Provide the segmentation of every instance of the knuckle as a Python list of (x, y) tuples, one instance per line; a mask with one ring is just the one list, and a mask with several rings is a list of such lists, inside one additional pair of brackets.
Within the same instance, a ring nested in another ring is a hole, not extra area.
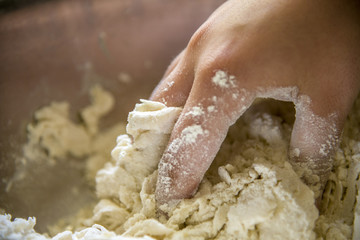
[(210, 24), (206, 22), (192, 35), (192, 36), (188, 44), (187, 49), (191, 51), (198, 49), (201, 44), (208, 34), (208, 33), (210, 29)]

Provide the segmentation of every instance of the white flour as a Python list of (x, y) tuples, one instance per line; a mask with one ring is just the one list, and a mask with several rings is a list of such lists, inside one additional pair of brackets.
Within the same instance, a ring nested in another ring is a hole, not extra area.
[(195, 143), (198, 136), (201, 135), (206, 134), (207, 132), (206, 130), (204, 131), (201, 126), (202, 125), (192, 125), (183, 129), (183, 130), (180, 137), (181, 137), (181, 143), (184, 144), (191, 144)]
[[(360, 121), (360, 101), (358, 100), (347, 122), (341, 145), (334, 158), (334, 166), (327, 184), (321, 206), (322, 212), (320, 217), (314, 203), (314, 193), (300, 180), (287, 161), (287, 152), (291, 129), (291, 124), (277, 115), (278, 109), (266, 111), (248, 111), (229, 131), (228, 135), (211, 167), (206, 174), (194, 198), (184, 200), (170, 213), (168, 220), (158, 220), (154, 193), (157, 175), (156, 168), (175, 122), (180, 113), (181, 108), (167, 108), (163, 104), (149, 101), (144, 101), (136, 106), (134, 111), (129, 114), (127, 129), (128, 135), (122, 135), (117, 138), (117, 145), (112, 152), (113, 159), (98, 172), (96, 178), (96, 189), (99, 200), (92, 218), (85, 221), (76, 233), (67, 231), (60, 233), (53, 238), (58, 240), (93, 239), (127, 239), (124, 237), (142, 237), (148, 239), (317, 239), (349, 239), (358, 237), (359, 208), (356, 215), (354, 211), (356, 195), (358, 191), (360, 166), (360, 130), (358, 125)], [(0, 220), (0, 238), (9, 239), (48, 239), (48, 237), (35, 233), (33, 229), (35, 219), (10, 221), (10, 215), (1, 215)], [(193, 131), (188, 130), (192, 144), (202, 129), (195, 125)]]
[(186, 116), (189, 115), (193, 116), (194, 117), (200, 116), (204, 115), (204, 113), (203, 109), (199, 106), (194, 106), (196, 107), (193, 107), (190, 111), (185, 114)]
[(227, 88), (234, 87), (235, 85), (235, 76), (231, 75), (229, 75), (225, 72), (221, 70), (218, 70), (212, 78), (212, 82), (217, 86), (227, 89)]

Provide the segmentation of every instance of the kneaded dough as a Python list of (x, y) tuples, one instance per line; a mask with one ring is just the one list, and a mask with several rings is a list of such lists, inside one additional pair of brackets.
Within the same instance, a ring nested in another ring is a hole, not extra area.
[[(142, 100), (128, 116), (127, 134), (118, 136), (116, 146), (111, 153), (112, 159), (96, 174), (96, 191), (99, 199), (91, 219), (87, 219), (83, 224), (88, 227), (74, 233), (67, 231), (57, 234), (53, 239), (61, 240), (80, 239), (126, 239), (130, 237), (138, 237), (144, 239), (317, 239), (350, 239), (359, 235), (356, 225), (359, 221), (359, 211), (356, 207), (356, 195), (358, 191), (360, 166), (360, 143), (359, 139), (360, 103), (358, 99), (345, 127), (342, 143), (334, 158), (334, 167), (324, 193), (320, 215), (314, 204), (314, 194), (310, 188), (303, 184), (287, 161), (287, 150), (292, 125), (277, 115), (278, 110), (260, 111), (248, 111), (229, 131), (228, 135), (211, 167), (206, 174), (194, 198), (181, 201), (169, 214), (168, 220), (157, 217), (154, 193), (157, 175), (157, 165), (169, 138), (172, 129), (181, 111), (180, 108), (167, 107), (160, 103)], [(33, 230), (34, 220), (16, 220), (12, 222), (9, 215), (1, 215), (0, 220), (0, 236), (15, 236), (11, 239), (49, 239), (43, 235), (36, 235)]]
[[(129, 116), (127, 129), (128, 135), (118, 136), (117, 145), (112, 152), (113, 162), (98, 172), (96, 179), (98, 196), (102, 199), (95, 211), (94, 223), (111, 223), (105, 226), (124, 236), (141, 236), (148, 235), (156, 238), (175, 239), (195, 238), (204, 239), (289, 239), (316, 239), (313, 230), (318, 213), (314, 203), (313, 192), (301, 182), (286, 160), (286, 152), (287, 146), (282, 138), (283, 130), (279, 119), (274, 120), (268, 115), (249, 120), (248, 124), (259, 124), (249, 128), (254, 139), (242, 142), (237, 140), (230, 144), (226, 141), (222, 147), (227, 151), (221, 150), (218, 157), (215, 161), (215, 165), (220, 167), (215, 171), (210, 170), (199, 187), (199, 191), (193, 199), (183, 200), (169, 215), (169, 220), (161, 222), (157, 220), (154, 193), (157, 174), (155, 170), (172, 128), (181, 110), (177, 108), (168, 108), (158, 102), (142, 101)], [(278, 129), (273, 134), (274, 143), (265, 141), (261, 135), (264, 129), (257, 130), (259, 126), (263, 128)], [(119, 207), (117, 211), (106, 212), (100, 217), (102, 210), (115, 204)], [(123, 223), (117, 220), (121, 211)], [(114, 222), (118, 222), (119, 226), (112, 226)], [(238, 151), (234, 156), (230, 153), (234, 151)], [(117, 199), (110, 203), (109, 199)], [(283, 144), (278, 143), (283, 140)], [(231, 129), (235, 131), (240, 129)]]

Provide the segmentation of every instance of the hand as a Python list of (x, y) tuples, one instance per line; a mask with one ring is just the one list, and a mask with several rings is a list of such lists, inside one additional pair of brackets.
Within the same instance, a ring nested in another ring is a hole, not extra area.
[(151, 99), (162, 102), (170, 106), (185, 106), (174, 128), (168, 145), (159, 164), (159, 172), (155, 199), (161, 204), (193, 196), (199, 184), (219, 149), (227, 133), (229, 127), (238, 119), (257, 97), (271, 98), (294, 102), (296, 110), (296, 119), (293, 127), (290, 145), (290, 160), (296, 170), (302, 170), (304, 182), (320, 190), (324, 184), (332, 165), (330, 158), (338, 144), (345, 119), (360, 88), (359, 74), (360, 34), (359, 4), (355, 1), (344, 2), (339, 0), (323, 1), (277, 1), (255, 0), (249, 1), (229, 0), (216, 10), (213, 14), (194, 34), (185, 50), (171, 63), (162, 80), (153, 93)]

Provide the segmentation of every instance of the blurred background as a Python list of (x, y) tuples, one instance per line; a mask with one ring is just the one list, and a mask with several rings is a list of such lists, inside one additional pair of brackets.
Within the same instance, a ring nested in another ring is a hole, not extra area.
[[(34, 111), (54, 101), (70, 101), (74, 120), (79, 109), (89, 104), (88, 89), (98, 82), (106, 89), (112, 92), (116, 99), (115, 109), (102, 123), (104, 128), (122, 120), (126, 121), (127, 114), (141, 98), (147, 98), (160, 79), (168, 64), (186, 45), (191, 36), (206, 18), (224, 1), (216, 0), (82, 0), (75, 1), (67, 0), (0, 0), (0, 183), (0, 208), (14, 217), (24, 217), (33, 216), (37, 217), (37, 230), (45, 233), (47, 224), (53, 224), (60, 218), (70, 215), (85, 204), (95, 199), (93, 190), (83, 179), (81, 166), (63, 165), (55, 168), (34, 166), (27, 179), (14, 185), (6, 192), (6, 187), (15, 171), (15, 160), (21, 158), (23, 145), (26, 141), (26, 125), (31, 122)], [(76, 184), (82, 192), (76, 196), (68, 189)]]

